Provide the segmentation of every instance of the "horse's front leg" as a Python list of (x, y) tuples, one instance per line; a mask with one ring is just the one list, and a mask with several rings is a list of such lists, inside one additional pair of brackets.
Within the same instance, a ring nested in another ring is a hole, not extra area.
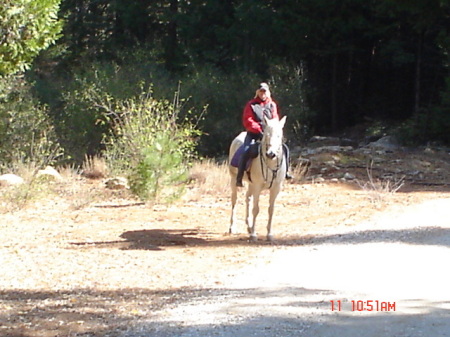
[(279, 187), (274, 186), (270, 191), (269, 203), (268, 214), (267, 235), (267, 240), (269, 241), (273, 241), (272, 228), (272, 220), (274, 211), (275, 201), (279, 193), (280, 189)]
[(259, 202), (261, 190), (260, 189), (258, 190), (254, 190), (253, 193), (253, 203), (252, 216), (253, 216), (252, 220), (252, 224), (250, 232), (250, 240), (253, 241), (257, 241), (256, 226), (256, 222), (257, 216), (259, 213)]

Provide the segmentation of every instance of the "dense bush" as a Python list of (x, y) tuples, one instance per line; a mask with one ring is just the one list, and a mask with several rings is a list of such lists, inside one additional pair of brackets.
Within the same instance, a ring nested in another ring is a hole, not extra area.
[(202, 154), (210, 156), (222, 155), (226, 153), (233, 138), (240, 132), (244, 130), (242, 124), (242, 112), (247, 101), (253, 98), (260, 82), (264, 81), (269, 82), (274, 100), (278, 103), (280, 114), (288, 116), (287, 137), (294, 141), (298, 142), (304, 139), (306, 135), (311, 133), (311, 123), (313, 115), (308, 108), (304, 96), (304, 75), (299, 67), (283, 65), (274, 65), (267, 69), (268, 76), (262, 77), (252, 72), (236, 71), (227, 73), (216, 68), (206, 66), (195, 70), (183, 80), (183, 93), (190, 98), (189, 102), (198, 112), (203, 107), (207, 107), (207, 117), (202, 121), (201, 126), (204, 134), (199, 145), (199, 150)]
[(201, 134), (196, 128), (194, 121), (188, 118), (180, 119), (178, 97), (172, 102), (164, 100), (159, 101), (151, 97), (151, 91), (126, 100), (115, 100), (110, 97), (106, 97), (98, 104), (102, 106), (106, 118), (111, 124), (111, 134), (105, 138), (106, 149), (105, 154), (110, 168), (113, 173), (124, 175), (128, 177), (131, 190), (143, 200), (169, 201), (179, 195), (186, 181), (189, 165), (195, 155), (195, 138)]
[[(73, 161), (80, 163), (84, 160), (84, 156), (98, 154), (104, 149), (101, 143), (103, 135), (108, 132), (108, 126), (99, 111), (98, 103), (92, 100), (100, 93), (107, 95), (116, 100), (128, 99), (140, 94), (143, 86), (152, 85), (152, 97), (158, 100), (170, 100), (173, 92), (179, 90), (181, 96), (189, 98), (179, 105), (180, 118), (189, 113), (198, 119), (198, 128), (203, 131), (196, 148), (202, 155), (211, 157), (225, 154), (232, 139), (243, 130), (241, 119), (243, 108), (247, 101), (254, 97), (255, 90), (261, 81), (268, 81), (271, 86), (274, 99), (278, 102), (281, 113), (288, 116), (287, 137), (293, 141), (302, 141), (312, 133), (311, 123), (314, 117), (305, 100), (304, 71), (300, 66), (274, 65), (267, 69), (268, 76), (262, 77), (250, 71), (235, 70), (229, 73), (209, 65), (190, 66), (176, 78), (141, 49), (137, 49), (132, 53), (125, 54), (120, 60), (97, 62), (73, 69), (70, 76), (38, 78), (36, 87), (43, 100), (48, 103), (62, 144)], [(206, 118), (200, 118), (206, 112)]]
[(398, 131), (401, 141), (407, 145), (418, 145), (430, 142), (435, 142), (450, 145), (450, 77), (447, 77), (445, 89), (441, 93), (441, 102), (439, 105), (431, 106), (421, 110), (421, 111), (405, 121), (400, 127)]
[(41, 105), (32, 94), (30, 87), (23, 79), (15, 77), (9, 77), (0, 79), (0, 145), (1, 171), (18, 163), (31, 163), (41, 166), (52, 163), (62, 155), (61, 149), (57, 140), (53, 125), (47, 114), (46, 107)]
[(98, 104), (106, 97), (116, 100), (125, 100), (140, 94), (143, 86), (149, 86), (155, 79), (154, 92), (154, 98), (167, 98), (176, 90), (176, 81), (172, 81), (169, 75), (162, 68), (147, 60), (142, 60), (142, 53), (139, 49), (135, 54), (126, 56), (120, 62), (112, 61), (95, 62), (72, 68), (59, 69), (55, 74), (48, 74), (39, 68), (35, 71), (39, 76), (34, 75), (35, 89), (41, 100), (49, 105), (49, 113), (54, 121), (56, 130), (61, 143), (67, 155), (66, 159), (71, 162), (82, 164), (86, 154), (90, 156), (100, 154), (104, 149), (102, 142), (104, 135), (109, 132), (109, 127), (101, 111), (104, 107)]

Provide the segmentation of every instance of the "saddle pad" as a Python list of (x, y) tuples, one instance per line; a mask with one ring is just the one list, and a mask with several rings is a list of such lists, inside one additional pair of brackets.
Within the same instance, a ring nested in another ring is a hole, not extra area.
[(244, 145), (241, 145), (237, 150), (232, 158), (231, 162), (231, 166), (236, 167), (240, 166), (239, 165), (239, 162), (241, 157), (244, 152)]
[[(231, 161), (231, 166), (238, 168), (240, 159), (244, 152), (244, 145), (241, 145), (237, 150), (234, 155)], [(255, 150), (253, 145), (251, 145), (249, 150), (250, 152), (250, 157), (247, 162), (246, 165), (245, 170), (249, 170), (253, 159), (255, 156), (254, 157), (254, 152)], [(256, 154), (257, 155), (257, 151)]]

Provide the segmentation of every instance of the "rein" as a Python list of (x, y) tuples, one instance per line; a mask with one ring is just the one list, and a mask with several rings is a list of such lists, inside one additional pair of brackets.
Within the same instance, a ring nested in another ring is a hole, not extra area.
[[(280, 159), (277, 155), (277, 165), (275, 169), (270, 168), (266, 160), (264, 160), (263, 146), (262, 142), (260, 148), (259, 152), (261, 167), (262, 175), (265, 182), (267, 183), (267, 179), (269, 174), (269, 169), (272, 173), (272, 178), (270, 182), (269, 189), (272, 187), (273, 183), (277, 176), (278, 172), (283, 162), (284, 155), (281, 147), (281, 157)], [(266, 167), (266, 170), (264, 170), (263, 165), (264, 163)]]

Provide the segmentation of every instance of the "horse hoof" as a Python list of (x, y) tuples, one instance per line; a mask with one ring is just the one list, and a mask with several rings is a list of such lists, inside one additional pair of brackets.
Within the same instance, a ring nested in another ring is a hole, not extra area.
[(273, 242), (274, 240), (274, 236), (272, 234), (268, 234), (270, 235), (267, 235), (267, 241), (269, 242)]
[(257, 242), (257, 236), (255, 235), (250, 235), (249, 239), (251, 243), (252, 242)]

